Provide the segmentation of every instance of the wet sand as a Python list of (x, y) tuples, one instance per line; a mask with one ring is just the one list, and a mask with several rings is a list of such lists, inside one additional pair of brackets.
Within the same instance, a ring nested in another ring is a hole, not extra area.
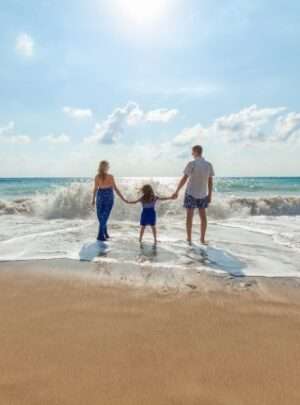
[[(103, 287), (96, 282), (78, 278), (47, 276), (48, 262), (0, 263), (0, 356), (1, 362), (0, 385), (0, 404), (73, 404), (160, 405), (173, 404), (222, 405), (300, 405), (300, 289), (298, 281), (257, 279), (244, 281), (203, 277), (203, 288), (182, 293), (170, 292), (164, 294), (125, 287)], [(55, 267), (71, 266), (63, 261), (56, 263)]]

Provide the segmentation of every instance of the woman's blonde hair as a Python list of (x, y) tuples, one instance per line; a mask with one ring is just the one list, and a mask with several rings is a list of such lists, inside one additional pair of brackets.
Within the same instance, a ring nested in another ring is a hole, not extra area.
[(109, 162), (105, 160), (101, 161), (100, 161), (98, 169), (98, 176), (103, 180), (105, 180), (107, 174), (106, 172), (109, 165)]

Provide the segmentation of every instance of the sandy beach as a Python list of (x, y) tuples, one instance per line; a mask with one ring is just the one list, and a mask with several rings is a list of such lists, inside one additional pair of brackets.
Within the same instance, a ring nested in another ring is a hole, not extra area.
[[(58, 278), (52, 275), (50, 262), (2, 263), (0, 267), (1, 311), (0, 354), (1, 363), (0, 386), (0, 405), (29, 404), (170, 404), (291, 405), (300, 403), (300, 304), (299, 283), (293, 280), (261, 279), (241, 282), (224, 278), (213, 279), (209, 276), (203, 276), (203, 289), (178, 294), (174, 291), (166, 294), (123, 287), (104, 287), (95, 282), (68, 276)], [(66, 261), (57, 261), (52, 267), (66, 267)]]

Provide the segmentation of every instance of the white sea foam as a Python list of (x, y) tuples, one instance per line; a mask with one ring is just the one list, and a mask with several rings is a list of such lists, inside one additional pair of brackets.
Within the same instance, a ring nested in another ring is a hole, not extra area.
[[(53, 219), (62, 218), (66, 219), (79, 218), (86, 218), (92, 214), (91, 199), (92, 195), (91, 193), (92, 185), (89, 183), (74, 183), (65, 187), (58, 187), (50, 192), (44, 194), (38, 193), (34, 196), (30, 198), (21, 198), (14, 200), (0, 200), (0, 215), (12, 215), (21, 214), (41, 217), (45, 219)], [(300, 215), (300, 197), (294, 197), (272, 196), (251, 198), (215, 193), (214, 200), (209, 209), (210, 217), (214, 219), (222, 219), (236, 217), (259, 216), (259, 215), (268, 216)], [(140, 179), (123, 179), (121, 186), (128, 199), (135, 199), (139, 194), (139, 190), (144, 181)], [(123, 204), (117, 200), (115, 208), (113, 212), (113, 218), (120, 220), (136, 219), (137, 210), (129, 206)], [(177, 200), (170, 202), (166, 205), (162, 204), (159, 208), (160, 216), (182, 216), (182, 199)], [(175, 179), (170, 179), (169, 183), (152, 179), (148, 179), (153, 185), (158, 194), (163, 195), (170, 195), (174, 192), (175, 186)]]

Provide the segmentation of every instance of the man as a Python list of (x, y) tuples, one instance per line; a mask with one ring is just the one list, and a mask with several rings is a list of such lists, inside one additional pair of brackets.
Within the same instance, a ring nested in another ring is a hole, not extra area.
[(184, 176), (182, 177), (174, 194), (174, 198), (177, 198), (179, 192), (188, 180), (184, 201), (184, 206), (187, 211), (186, 224), (187, 240), (190, 244), (192, 241), (192, 230), (194, 210), (196, 207), (199, 211), (201, 223), (201, 243), (206, 244), (205, 236), (207, 227), (207, 222), (206, 209), (212, 200), (213, 181), (214, 171), (212, 164), (207, 161), (202, 157), (203, 149), (200, 145), (197, 145), (192, 148), (193, 161), (189, 162), (184, 171)]

